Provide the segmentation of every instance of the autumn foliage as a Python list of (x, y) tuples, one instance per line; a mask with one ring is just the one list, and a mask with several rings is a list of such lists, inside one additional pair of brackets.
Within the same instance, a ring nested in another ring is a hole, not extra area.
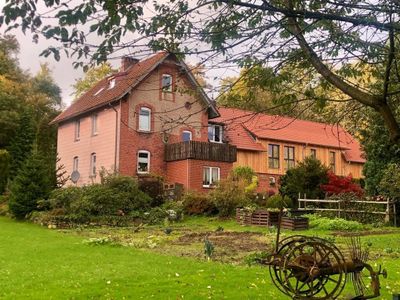
[(333, 172), (328, 172), (328, 183), (320, 186), (323, 191), (329, 195), (336, 195), (344, 193), (353, 193), (360, 197), (362, 196), (364, 192), (360, 185), (357, 184), (352, 181), (352, 176), (350, 175), (343, 177), (335, 175)]

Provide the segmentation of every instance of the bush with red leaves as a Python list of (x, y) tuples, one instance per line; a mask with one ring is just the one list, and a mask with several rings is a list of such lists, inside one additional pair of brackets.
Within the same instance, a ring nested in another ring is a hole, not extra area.
[(350, 175), (343, 177), (338, 176), (331, 172), (328, 172), (328, 183), (320, 186), (321, 188), (328, 196), (332, 195), (336, 195), (344, 193), (353, 193), (359, 197), (360, 197), (364, 194), (364, 190), (362, 189), (360, 185), (357, 184), (352, 181), (352, 176)]

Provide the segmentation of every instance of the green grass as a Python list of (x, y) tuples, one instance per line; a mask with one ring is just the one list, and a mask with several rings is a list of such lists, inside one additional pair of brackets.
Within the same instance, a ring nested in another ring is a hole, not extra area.
[[(150, 249), (107, 245), (94, 246), (83, 242), (87, 237), (103, 236), (107, 229), (72, 231), (49, 230), (33, 224), (17, 222), (0, 216), (0, 299), (288, 299), (279, 292), (271, 282), (267, 268), (255, 266), (251, 267), (203, 261), (203, 257), (199, 259), (177, 257), (178, 253), (164, 255)], [(374, 235), (363, 237), (363, 242), (372, 244), (371, 248), (376, 258), (374, 263), (383, 263), (389, 274), (389, 279), (382, 279), (382, 299), (391, 299), (391, 293), (400, 292), (400, 234), (395, 232), (387, 235)], [(189, 218), (185, 222), (174, 224), (174, 233), (179, 230), (212, 231), (221, 225), (226, 230), (267, 232), (263, 227), (243, 227), (230, 220), (223, 221), (209, 218)], [(306, 234), (327, 236), (329, 232), (310, 230)], [(123, 232), (126, 236), (128, 229), (111, 229), (109, 233)], [(145, 228), (153, 233), (161, 230), (156, 226)], [(142, 236), (147, 234), (144, 229)], [(287, 236), (292, 233), (284, 232)]]

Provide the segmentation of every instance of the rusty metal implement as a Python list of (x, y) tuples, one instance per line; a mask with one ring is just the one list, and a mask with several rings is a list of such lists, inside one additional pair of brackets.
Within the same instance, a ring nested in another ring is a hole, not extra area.
[(353, 284), (354, 294), (351, 299), (371, 299), (380, 296), (380, 287), (379, 276), (387, 277), (386, 271), (380, 268), (376, 271), (366, 262), (368, 259), (368, 250), (363, 250), (361, 244), (359, 237), (354, 237), (347, 240), (347, 248), (344, 253), (330, 241), (317, 237), (312, 237), (300, 235), (294, 235), (279, 241), (280, 229), (278, 225), (278, 230), (275, 253), (270, 256), (264, 263), (269, 266), (270, 275), (273, 282), (280, 291), (293, 299), (301, 300), (306, 299), (310, 300), (315, 299), (336, 299), (341, 294), (347, 283), (351, 282)]

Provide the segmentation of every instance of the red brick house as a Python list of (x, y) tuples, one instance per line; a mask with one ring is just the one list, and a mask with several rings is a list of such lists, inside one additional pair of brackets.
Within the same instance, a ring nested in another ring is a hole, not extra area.
[(186, 189), (206, 190), (221, 178), (226, 177), (236, 159), (236, 147), (222, 141), (222, 133), (219, 126), (209, 125), (209, 120), (220, 116), (217, 109), (198, 84), (185, 63), (177, 59), (175, 55), (163, 51), (141, 61), (126, 56), (122, 60), (120, 72), (102, 80), (53, 120), (58, 126), (58, 152), (61, 164), (65, 167), (68, 174), (79, 173), (79, 179), (76, 184), (82, 185), (100, 181), (99, 172), (101, 168), (111, 172), (116, 171), (122, 174), (132, 176), (145, 176), (149, 174), (163, 175), (167, 182), (182, 184)]
[(206, 191), (216, 182), (225, 177), (234, 166), (250, 166), (259, 176), (259, 192), (277, 188), (278, 178), (307, 156), (312, 155), (328, 166), (338, 175), (351, 175), (360, 179), (362, 167), (365, 161), (360, 150), (360, 145), (342, 128), (325, 124), (226, 108), (217, 109), (201, 88), (186, 65), (172, 54), (161, 52), (141, 61), (128, 57), (123, 57), (120, 71), (102, 80), (53, 120), (58, 126), (58, 153), (61, 161), (69, 175), (74, 171), (80, 174), (77, 186), (100, 181), (99, 171), (103, 168), (108, 171), (130, 176), (145, 176), (155, 174), (163, 176), (167, 182), (182, 184), (186, 189)]

